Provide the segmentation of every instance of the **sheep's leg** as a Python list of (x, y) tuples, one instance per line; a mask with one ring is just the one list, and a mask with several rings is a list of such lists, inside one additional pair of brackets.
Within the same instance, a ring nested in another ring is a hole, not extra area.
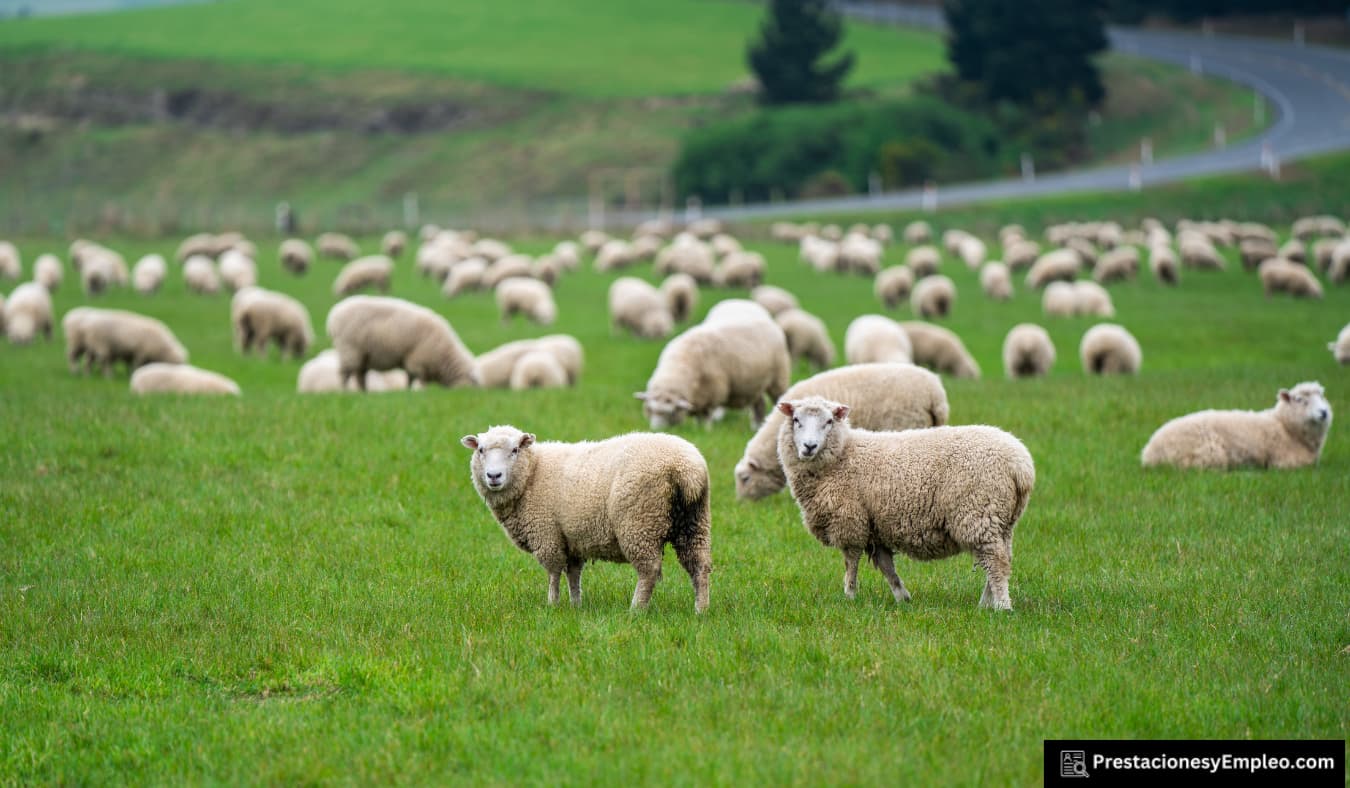
[(695, 594), (695, 613), (705, 612), (709, 602), (709, 578), (712, 567), (710, 541), (706, 535), (699, 535), (689, 539), (678, 539), (672, 542), (678, 559), (690, 578)]
[(572, 605), (576, 606), (580, 605), (582, 600), (581, 581), (581, 576), (584, 563), (581, 559), (569, 559), (567, 566), (568, 587), (570, 600)]
[(885, 547), (876, 546), (871, 553), (872, 561), (886, 579), (897, 602), (909, 602), (912, 598), (894, 569), (893, 553)]
[(984, 568), (986, 575), (986, 587), (979, 606), (1002, 610), (1011, 610), (1011, 603), (1008, 590), (1011, 568), (1011, 561), (1007, 542), (1001, 542), (983, 545), (975, 550), (976, 561)]
[(658, 555), (655, 560), (646, 560), (634, 562), (633, 565), (638, 574), (638, 578), (631, 604), (633, 609), (643, 609), (647, 607), (654, 589), (661, 578), (661, 562)]
[(762, 395), (755, 400), (751, 407), (751, 425), (752, 429), (758, 429), (763, 422), (767, 413), (767, 409), (763, 395)]
[(557, 605), (560, 600), (560, 578), (561, 572), (555, 568), (548, 569), (549, 576), (548, 603), (550, 606)]
[(855, 599), (857, 591), (857, 576), (859, 561), (863, 552), (861, 548), (851, 547), (841, 548), (843, 553), (845, 562), (844, 593), (848, 599)]

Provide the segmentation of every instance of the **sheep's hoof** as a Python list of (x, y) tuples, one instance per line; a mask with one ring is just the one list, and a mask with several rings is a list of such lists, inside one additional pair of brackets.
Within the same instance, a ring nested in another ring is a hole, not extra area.
[(906, 603), (910, 602), (912, 598), (910, 592), (906, 589), (902, 589), (895, 594), (897, 602)]

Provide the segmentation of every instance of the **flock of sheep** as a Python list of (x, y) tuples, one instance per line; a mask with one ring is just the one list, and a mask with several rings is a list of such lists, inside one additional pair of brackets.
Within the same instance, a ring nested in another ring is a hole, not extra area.
[[(1012, 298), (1014, 274), (1025, 270), (1025, 287), (1041, 290), (1045, 316), (1116, 316), (1108, 285), (1136, 277), (1144, 265), (1161, 284), (1177, 286), (1183, 270), (1223, 269), (1225, 247), (1234, 248), (1268, 294), (1321, 298), (1320, 274), (1335, 284), (1350, 278), (1350, 235), (1334, 216), (1301, 219), (1283, 246), (1269, 227), (1248, 222), (1181, 222), (1173, 231), (1152, 219), (1129, 231), (1112, 222), (1053, 225), (1038, 242), (1016, 225), (999, 231), (1000, 260), (991, 260), (989, 243), (968, 233), (949, 229), (938, 241), (925, 221), (906, 226), (904, 264), (883, 267), (891, 228), (775, 224), (772, 238), (797, 245), (801, 261), (817, 271), (868, 275), (881, 308), (909, 302), (918, 320), (898, 321), (879, 313), (858, 316), (845, 330), (842, 368), (825, 322), (803, 309), (794, 293), (763, 283), (768, 264), (713, 221), (697, 221), (680, 231), (665, 222), (647, 222), (628, 240), (591, 230), (534, 259), (497, 240), (429, 226), (422, 229), (413, 265), (450, 299), (472, 290), (492, 290), (500, 314), (549, 326), (559, 315), (551, 287), (590, 256), (597, 271), (617, 271), (649, 262), (660, 284), (624, 274), (609, 286), (608, 311), (611, 330), (666, 343), (638, 400), (653, 431), (694, 419), (710, 423), (733, 409), (748, 409), (755, 431), (734, 471), (737, 497), (754, 501), (789, 487), (810, 533), (845, 556), (845, 594), (854, 596), (859, 559), (867, 554), (900, 602), (911, 598), (893, 567), (896, 552), (924, 561), (968, 552), (986, 574), (980, 605), (1008, 610), (1013, 532), (1036, 482), (1033, 458), (1017, 438), (992, 426), (947, 426), (950, 410), (940, 375), (977, 379), (982, 371), (957, 334), (930, 321), (949, 316), (958, 299), (954, 281), (940, 273), (944, 252), (979, 273), (980, 289), (993, 301)], [(696, 611), (707, 609), (712, 556), (708, 468), (695, 445), (658, 431), (576, 444), (543, 442), (512, 426), (466, 436), (475, 488), (513, 542), (536, 558), (549, 574), (549, 602), (558, 602), (564, 572), (573, 603), (580, 601), (580, 573), (586, 560), (630, 562), (639, 576), (632, 605), (645, 606), (660, 575), (663, 546), (670, 543), (694, 585)], [(581, 342), (562, 334), (512, 342), (475, 356), (440, 313), (385, 294), (410, 238), (396, 230), (383, 236), (380, 254), (362, 257), (351, 238), (327, 232), (313, 243), (289, 238), (278, 249), (284, 270), (303, 276), (320, 256), (343, 261), (324, 328), (333, 346), (303, 363), (296, 382), (300, 393), (417, 388), (431, 384), (521, 389), (577, 385), (585, 362)], [(1332, 415), (1319, 383), (1279, 390), (1276, 406), (1264, 411), (1201, 411), (1160, 426), (1142, 452), (1142, 464), (1208, 468), (1295, 467), (1317, 463)], [(187, 289), (197, 293), (232, 292), (230, 319), (237, 349), (306, 358), (315, 339), (309, 312), (288, 294), (259, 287), (255, 245), (238, 233), (193, 235), (175, 253)], [(71, 371), (128, 367), (132, 392), (241, 394), (234, 380), (188, 365), (189, 352), (164, 322), (128, 311), (79, 306), (61, 317)], [(168, 260), (152, 253), (131, 266), (109, 247), (81, 239), (70, 246), (69, 262), (88, 296), (126, 285), (152, 295), (170, 274)], [(53, 336), (51, 293), (65, 279), (64, 263), (45, 253), (33, 263), (33, 278), (0, 300), (0, 327), (13, 344)], [(1100, 322), (1083, 334), (1078, 355), (1087, 374), (1138, 374), (1143, 360), (1140, 345), (1123, 325)], [(1038, 324), (1012, 326), (1003, 343), (1003, 372), (1012, 379), (1048, 374), (1057, 354), (1049, 334)], [(720, 299), (698, 324), (688, 325), (706, 288), (748, 288), (750, 299)], [(0, 241), (0, 278), (22, 279), (21, 256), (12, 244)], [(1330, 346), (1338, 363), (1350, 364), (1349, 325)], [(793, 385), (790, 372), (799, 358), (821, 371)]]

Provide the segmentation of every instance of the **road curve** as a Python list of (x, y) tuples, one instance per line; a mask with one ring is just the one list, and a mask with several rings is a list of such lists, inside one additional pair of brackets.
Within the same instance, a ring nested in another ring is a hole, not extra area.
[[(935, 197), (917, 189), (873, 195), (708, 208), (703, 213), (729, 220), (883, 210), (919, 210), (937, 203), (937, 207), (1087, 191), (1125, 191), (1207, 175), (1258, 170), (1271, 158), (1282, 163), (1350, 147), (1350, 51), (1277, 40), (1183, 32), (1164, 32), (1125, 27), (1109, 28), (1111, 48), (1130, 55), (1181, 65), (1205, 74), (1225, 78), (1249, 86), (1265, 97), (1274, 122), (1264, 133), (1249, 141), (1219, 149), (1141, 164), (1096, 167), (1038, 175), (1034, 180), (1010, 179), (939, 186)], [(858, 20), (942, 29), (943, 21), (940, 9), (859, 2), (843, 2), (838, 5), (845, 14)]]

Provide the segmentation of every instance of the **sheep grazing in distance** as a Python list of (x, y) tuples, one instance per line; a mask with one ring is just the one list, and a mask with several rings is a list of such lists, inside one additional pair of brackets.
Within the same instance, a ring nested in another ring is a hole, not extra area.
[(78, 268), (81, 278), (82, 288), (87, 295), (99, 295), (105, 292), (112, 286), (124, 284), (127, 277), (122, 269), (124, 265), (118, 257), (100, 251), (88, 255), (80, 264)]
[(1014, 528), (1025, 511), (1035, 483), (1035, 463), (1024, 445), (1011, 434), (990, 426), (939, 427), (895, 432), (874, 432), (849, 425), (850, 406), (818, 397), (779, 402), (778, 408), (786, 417), (779, 432), (778, 455), (807, 530), (825, 545), (840, 549), (845, 559), (844, 595), (856, 597), (858, 563), (865, 553), (883, 574), (897, 603), (912, 598), (894, 569), (893, 556), (897, 552), (918, 560), (935, 560), (969, 552), (987, 576), (979, 606), (1010, 610), (1009, 586)]
[(0, 241), (0, 278), (15, 280), (21, 279), (22, 274), (21, 258), (16, 246), (12, 242), (6, 241)]
[(1127, 374), (1138, 374), (1142, 360), (1142, 352), (1136, 339), (1124, 328), (1116, 324), (1098, 324), (1089, 329), (1084, 335), (1080, 343), (1079, 354), (1085, 372), (1096, 375)]
[(770, 314), (775, 316), (787, 310), (801, 308), (798, 300), (793, 294), (781, 288), (770, 285), (761, 285), (752, 289), (750, 295), (752, 300), (764, 307)]
[(1328, 348), (1332, 353), (1337, 362), (1342, 365), (1350, 365), (1350, 324), (1347, 324), (1339, 333), (1336, 341), (1328, 344)]
[(419, 382), (438, 384), (445, 387), (478, 385), (473, 355), (464, 345), (445, 318), (426, 308), (397, 298), (357, 295), (342, 300), (331, 309), (326, 320), (327, 332), (340, 356), (340, 370), (345, 387), (353, 377), (363, 387), (367, 370), (403, 369), (409, 376), (410, 386)]
[(734, 237), (725, 233), (716, 233), (709, 241), (709, 245), (717, 258), (722, 259), (743, 251), (743, 247), (739, 241)]
[(1278, 256), (1279, 252), (1273, 240), (1257, 239), (1245, 239), (1240, 243), (1239, 254), (1244, 270), (1255, 270), (1260, 263)]
[(837, 244), (831, 241), (820, 238), (814, 235), (808, 235), (802, 238), (799, 248), (800, 259), (808, 264), (816, 271), (821, 273), (837, 271), (839, 265), (839, 249)]
[(488, 266), (487, 262), (480, 258), (470, 258), (456, 263), (449, 268), (442, 287), (442, 294), (447, 298), (452, 298), (466, 291), (481, 289), (483, 285), (483, 278)]
[(1281, 258), (1264, 261), (1258, 268), (1258, 273), (1266, 298), (1276, 293), (1287, 293), (1293, 297), (1319, 299), (1323, 298), (1323, 290), (1321, 284), (1307, 267)]
[(521, 314), (534, 323), (547, 326), (553, 323), (557, 316), (557, 308), (551, 288), (543, 282), (532, 278), (522, 277), (513, 277), (500, 281), (495, 290), (495, 299), (503, 322), (508, 321), (517, 314)]
[(346, 264), (335, 279), (332, 290), (335, 295), (341, 297), (347, 296), (364, 289), (375, 289), (382, 293), (388, 293), (394, 265), (392, 260), (382, 255), (374, 255), (356, 259)]
[(1309, 260), (1319, 273), (1326, 273), (1331, 265), (1335, 249), (1344, 239), (1323, 238), (1318, 240), (1313, 244)]
[(1297, 239), (1290, 239), (1279, 248), (1277, 256), (1290, 261), (1302, 264), (1306, 264), (1307, 260), (1307, 247), (1303, 242)]
[(931, 242), (933, 238), (933, 234), (931, 226), (927, 222), (919, 220), (909, 223), (905, 228), (903, 232), (902, 237), (905, 243), (911, 245), (922, 244)]
[(1073, 286), (1077, 314), (1082, 315), (1102, 317), (1115, 317), (1115, 310), (1110, 294), (1100, 285), (1095, 282), (1083, 280), (1074, 282)]
[[(340, 363), (337, 351), (331, 348), (323, 351), (302, 365), (297, 378), (297, 392), (302, 394), (352, 392), (361, 390), (353, 379), (344, 389), (339, 367)], [(364, 390), (373, 393), (378, 392), (407, 390), (409, 386), (408, 376), (402, 370), (396, 369), (383, 372), (367, 371), (364, 383)]]
[(187, 289), (191, 292), (206, 295), (213, 295), (219, 292), (221, 286), (219, 277), (214, 263), (210, 258), (203, 256), (193, 256), (188, 258), (183, 267), (183, 276)]
[(488, 264), (482, 275), (481, 283), (484, 288), (495, 290), (498, 284), (509, 278), (516, 277), (533, 277), (533, 262), (529, 256), (512, 254), (497, 258)]
[(865, 235), (857, 233), (850, 233), (843, 238), (838, 247), (838, 267), (842, 271), (874, 276), (880, 269), (883, 250), (881, 243)]
[(1201, 270), (1216, 270), (1221, 271), (1226, 269), (1226, 264), (1224, 259), (1215, 248), (1213, 242), (1205, 236), (1194, 232), (1187, 232), (1179, 236), (1178, 245), (1182, 264), (1189, 268)]
[(1004, 261), (1012, 271), (1016, 271), (1026, 268), (1030, 268), (1040, 256), (1041, 252), (1039, 244), (1022, 238), (1018, 238), (1010, 243), (1004, 243)]
[(151, 295), (157, 292), (167, 276), (167, 262), (163, 256), (156, 254), (151, 254), (143, 256), (132, 268), (132, 284), (137, 293), (144, 295)]
[(960, 339), (954, 332), (936, 325), (919, 321), (907, 321), (899, 324), (911, 341), (914, 363), (927, 367), (939, 373), (958, 378), (979, 378), (981, 374), (980, 368)]
[(604, 244), (610, 240), (610, 236), (606, 233), (602, 231), (593, 229), (583, 232), (579, 237), (580, 244), (587, 254), (597, 254)]
[(210, 233), (198, 233), (189, 236), (180, 243), (175, 253), (175, 259), (181, 263), (193, 256), (202, 256), (214, 258), (218, 253), (215, 236)]
[(764, 256), (756, 252), (736, 251), (724, 258), (722, 263), (713, 272), (713, 284), (718, 287), (754, 289), (762, 283), (766, 267)]
[(68, 311), (61, 321), (65, 337), (67, 361), (72, 372), (89, 371), (97, 364), (105, 376), (111, 377), (115, 363), (125, 363), (130, 372), (148, 363), (185, 364), (188, 360), (188, 352), (168, 327), (161, 321), (128, 311), (80, 307)]
[(51, 254), (42, 254), (36, 260), (33, 267), (34, 281), (40, 284), (51, 293), (58, 289), (64, 278), (64, 271), (60, 259)]
[(538, 258), (534, 261), (530, 276), (551, 286), (556, 284), (566, 270), (563, 262), (556, 255), (549, 253)]
[[(795, 384), (781, 398), (795, 400), (811, 396), (857, 401), (858, 407), (850, 413), (850, 420), (861, 428), (875, 430), (904, 430), (946, 425), (949, 417), (949, 406), (946, 393), (939, 378), (934, 373), (911, 364), (858, 364), (820, 373)], [(734, 470), (737, 499), (757, 500), (776, 493), (786, 485), (786, 477), (777, 456), (778, 436), (784, 417), (776, 407), (747, 445), (743, 456)]]
[(1078, 306), (1077, 292), (1071, 282), (1055, 281), (1046, 286), (1042, 294), (1042, 307), (1044, 315), (1055, 317), (1071, 317), (1077, 314)]
[(913, 274), (917, 280), (934, 274), (938, 271), (941, 264), (941, 258), (939, 250), (933, 246), (920, 246), (912, 249), (905, 255), (904, 264)]
[(690, 319), (698, 303), (699, 296), (698, 283), (693, 277), (687, 274), (677, 272), (665, 278), (659, 288), (661, 295), (665, 298), (667, 307), (674, 322), (684, 322)]
[(896, 265), (881, 270), (876, 276), (874, 282), (874, 294), (886, 309), (895, 309), (908, 299), (914, 285), (914, 272), (905, 265)]
[(827, 327), (821, 319), (800, 309), (789, 309), (778, 313), (775, 317), (775, 321), (783, 331), (787, 342), (789, 354), (792, 359), (805, 359), (810, 364), (819, 369), (824, 369), (834, 365), (835, 349), (829, 335)]
[(934, 275), (918, 280), (911, 294), (911, 308), (916, 316), (924, 319), (943, 318), (949, 316), (956, 299), (956, 288), (954, 283), (948, 276)]
[(290, 238), (281, 242), (279, 249), (279, 258), (284, 269), (297, 276), (305, 274), (313, 262), (314, 252), (311, 246), (302, 239)]
[(1093, 271), (1093, 279), (1100, 284), (1106, 284), (1123, 281), (1133, 280), (1137, 276), (1140, 260), (1139, 250), (1131, 246), (1120, 246), (1110, 250), (1099, 257)]
[(1066, 247), (1042, 254), (1031, 267), (1026, 278), (1026, 285), (1031, 288), (1040, 289), (1055, 281), (1072, 281), (1077, 278), (1082, 266), (1082, 259), (1077, 251)]
[(661, 575), (664, 546), (669, 543), (693, 583), (696, 613), (705, 611), (709, 603), (709, 577), (712, 569), (710, 491), (706, 461), (692, 444), (675, 436), (633, 433), (597, 442), (574, 443), (536, 442), (534, 435), (509, 426), (499, 426), (461, 440), (473, 453), (470, 465), (474, 487), (512, 542), (535, 558), (549, 575), (548, 602), (552, 605), (560, 600), (560, 576), (566, 572), (571, 603), (581, 603), (581, 572), (588, 559), (632, 564), (638, 576), (631, 607), (645, 608)]
[(853, 320), (847, 328), (845, 338), (845, 359), (849, 365), (875, 363), (911, 363), (913, 359), (913, 347), (908, 333), (895, 321), (882, 315), (863, 315)]
[(49, 291), (42, 285), (36, 282), (26, 282), (15, 288), (4, 303), (4, 313), (3, 324), (7, 339), (12, 344), (20, 345), (31, 343), (40, 333), (48, 342), (52, 338), (53, 324), (51, 297)]
[(397, 258), (401, 256), (406, 248), (408, 243), (408, 237), (405, 232), (398, 230), (392, 230), (385, 233), (381, 240), (381, 252), (385, 255), (391, 258)]
[(359, 247), (349, 236), (339, 233), (327, 232), (319, 235), (315, 242), (315, 248), (319, 256), (340, 261), (350, 261), (359, 255)]
[(1171, 419), (1154, 433), (1142, 451), (1141, 460), (1144, 467), (1167, 465), (1182, 468), (1230, 469), (1245, 468), (1293, 468), (1315, 465), (1318, 461), (1332, 422), (1332, 412), (1320, 382), (1303, 382), (1290, 389), (1281, 389), (1274, 407), (1264, 411), (1206, 410)]
[(230, 248), (221, 256), (218, 267), (220, 278), (228, 290), (235, 292), (250, 286), (255, 286), (258, 280), (256, 263), (242, 252)]
[(1179, 281), (1179, 267), (1177, 257), (1169, 245), (1155, 245), (1150, 248), (1149, 255), (1149, 263), (1150, 269), (1156, 280), (1164, 285), (1175, 286)]
[(1099, 252), (1092, 242), (1083, 238), (1075, 237), (1068, 240), (1065, 244), (1066, 248), (1070, 249), (1076, 252), (1081, 262), (1085, 265), (1090, 268), (1095, 266), (1099, 256)]
[(533, 339), (520, 340), (507, 343), (482, 354), (475, 359), (475, 372), (480, 386), (487, 388), (501, 388), (509, 386), (512, 373), (520, 359), (530, 352), (543, 351), (551, 353), (566, 373), (568, 385), (575, 385), (580, 376), (584, 362), (584, 354), (580, 343), (572, 336), (559, 334)]
[(542, 388), (562, 388), (568, 385), (567, 373), (554, 355), (545, 350), (533, 350), (523, 355), (513, 367), (508, 386), (513, 390), (522, 390)]
[(986, 296), (995, 301), (1009, 301), (1013, 295), (1013, 288), (1009, 266), (999, 261), (993, 261), (985, 264), (980, 271), (980, 281), (981, 287)]
[(617, 239), (613, 239), (606, 242), (598, 251), (595, 258), (594, 265), (596, 271), (603, 272), (624, 269), (637, 262), (637, 258), (628, 242)]
[(986, 260), (988, 255), (986, 243), (972, 235), (961, 239), (957, 246), (956, 253), (966, 265), (969, 270), (978, 270)]
[(227, 395), (238, 396), (242, 393), (237, 383), (225, 376), (185, 364), (174, 364), (155, 362), (137, 368), (132, 374), (130, 380), (130, 390), (137, 395), (154, 394)]
[(668, 336), (674, 328), (674, 319), (669, 309), (665, 298), (658, 289), (643, 280), (632, 277), (620, 277), (611, 284), (608, 293), (608, 302), (611, 326), (614, 331), (626, 330), (642, 339), (655, 339)]
[(1045, 329), (1035, 324), (1023, 323), (1015, 326), (1008, 332), (1003, 345), (1002, 354), (1005, 374), (1008, 378), (1013, 379), (1047, 375), (1053, 366), (1056, 356), (1054, 345)]
[(654, 271), (657, 275), (666, 276), (675, 273), (684, 273), (692, 277), (701, 285), (712, 284), (714, 276), (716, 261), (712, 251), (707, 245), (690, 235), (681, 234), (669, 245), (659, 251), (654, 264)]
[(265, 354), (269, 343), (275, 343), (280, 353), (298, 359), (306, 354), (314, 338), (311, 320), (307, 308), (297, 300), (283, 293), (267, 290), (254, 286), (239, 290), (233, 297), (231, 303), (231, 318), (237, 347), (244, 355), (255, 350)]

